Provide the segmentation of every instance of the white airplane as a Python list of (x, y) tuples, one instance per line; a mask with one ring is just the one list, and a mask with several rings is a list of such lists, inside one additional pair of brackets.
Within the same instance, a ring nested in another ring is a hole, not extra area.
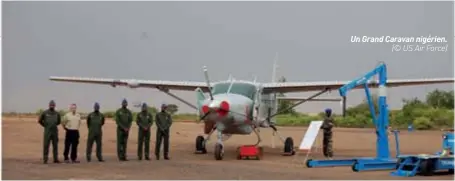
[[(196, 139), (196, 151), (200, 153), (207, 153), (205, 146), (210, 137), (215, 130), (217, 131), (217, 142), (215, 145), (215, 160), (221, 160), (224, 154), (223, 143), (223, 136), (229, 137), (234, 134), (245, 135), (256, 133), (258, 140), (257, 145), (261, 142), (261, 138), (258, 133), (260, 128), (272, 128), (275, 136), (276, 133), (284, 143), (284, 152), (288, 155), (292, 155), (295, 153), (293, 139), (289, 137), (285, 139), (278, 133), (273, 117), (279, 114), (277, 111), (277, 93), (322, 91), (308, 98), (280, 98), (285, 100), (300, 101), (292, 106), (292, 108), (306, 101), (339, 101), (339, 99), (312, 99), (318, 96), (329, 90), (336, 90), (351, 81), (332, 81), (310, 82), (284, 82), (280, 83), (275, 81), (276, 67), (276, 61), (275, 63), (272, 83), (261, 83), (254, 81), (235, 80), (231, 77), (226, 81), (222, 81), (211, 83), (208, 76), (207, 70), (204, 66), (204, 70), (206, 82), (173, 81), (153, 80), (115, 79), (104, 78), (72, 77), (63, 77), (51, 76), (50, 80), (55, 81), (109, 85), (113, 87), (120, 86), (124, 86), (132, 88), (155, 88), (171, 96), (197, 110), (200, 120), (203, 120), (205, 125), (204, 133), (207, 134), (206, 138), (199, 136)], [(431, 84), (454, 83), (454, 78), (435, 78), (431, 79), (413, 79), (391, 80), (387, 80), (387, 87), (393, 87)], [(189, 91), (196, 91), (196, 106), (170, 92), (170, 90)], [(376, 81), (372, 80), (367, 84), (371, 87), (375, 87), (378, 85)], [(347, 98), (343, 97), (343, 111), (346, 107), (345, 100)], [(208, 93), (209, 97), (205, 97), (204, 93)]]

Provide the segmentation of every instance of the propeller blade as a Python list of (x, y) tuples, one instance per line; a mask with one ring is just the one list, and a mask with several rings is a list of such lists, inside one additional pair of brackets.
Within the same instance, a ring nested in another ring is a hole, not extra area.
[(206, 65), (205, 67), (204, 65), (203, 69), (206, 81), (209, 91), (210, 98), (213, 102), (214, 99), (212, 93), (212, 89), (210, 83), (208, 72)]

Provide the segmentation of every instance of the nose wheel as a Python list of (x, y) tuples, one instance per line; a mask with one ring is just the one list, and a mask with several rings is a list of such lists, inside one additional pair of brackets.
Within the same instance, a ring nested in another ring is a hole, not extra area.
[(206, 154), (207, 152), (205, 144), (205, 140), (203, 136), (197, 136), (196, 139), (196, 154)]
[(216, 160), (222, 160), (224, 155), (223, 145), (222, 145), (218, 143), (216, 143), (215, 148), (215, 150), (214, 155)]

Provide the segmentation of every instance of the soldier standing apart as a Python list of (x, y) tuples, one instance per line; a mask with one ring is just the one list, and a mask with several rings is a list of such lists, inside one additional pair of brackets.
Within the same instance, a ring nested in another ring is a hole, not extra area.
[(125, 98), (122, 102), (122, 107), (116, 111), (115, 118), (117, 126), (117, 153), (119, 161), (128, 161), (126, 157), (127, 145), (129, 130), (131, 126), (133, 120), (133, 116), (131, 111), (127, 108), (127, 101)]
[(44, 129), (43, 151), (43, 163), (47, 165), (48, 159), (49, 148), (51, 141), (52, 143), (52, 148), (54, 163), (61, 163), (58, 159), (58, 127), (57, 127), (61, 122), (61, 118), (60, 114), (56, 111), (55, 110), (55, 103), (52, 99), (49, 103), (49, 109), (45, 110), (40, 116), (38, 122)]
[(331, 116), (332, 110), (329, 108), (328, 107), (325, 111), (325, 116), (321, 129), (323, 129), (323, 153), (326, 158), (330, 159), (333, 157), (332, 142), (332, 137), (333, 119)]
[(155, 151), (156, 159), (159, 160), (160, 150), (162, 140), (164, 139), (164, 143), (163, 147), (164, 153), (164, 158), (165, 160), (169, 160), (168, 154), (169, 152), (169, 136), (170, 131), (169, 130), (172, 124), (172, 120), (170, 114), (166, 112), (167, 105), (166, 104), (162, 104), (161, 108), (161, 112), (157, 113), (156, 118), (156, 124), (157, 128), (156, 135), (156, 144)]
[[(143, 152), (144, 151), (145, 160), (150, 160), (149, 154), (150, 152), (150, 127), (151, 127), (153, 123), (153, 119), (152, 115), (148, 112), (147, 107), (148, 109), (147, 104), (144, 103), (142, 106), (142, 110), (141, 112), (137, 114), (136, 122), (138, 126), (138, 152), (137, 150), (139, 160), (142, 160)], [(142, 147), (144, 146), (145, 148)]]
[(102, 126), (103, 126), (105, 122), (105, 118), (103, 114), (99, 111), (100, 107), (98, 103), (94, 103), (94, 111), (90, 113), (87, 117), (88, 137), (87, 141), (86, 156), (87, 162), (91, 162), (91, 157), (92, 147), (95, 141), (96, 145), (96, 155), (99, 162), (104, 162), (102, 155)]
[(62, 125), (66, 132), (65, 138), (64, 157), (66, 163), (69, 163), (69, 157), (68, 157), (71, 147), (71, 159), (72, 163), (80, 163), (77, 159), (77, 149), (79, 142), (79, 129), (81, 121), (81, 117), (79, 113), (76, 113), (76, 104), (71, 104), (70, 107), (70, 112), (66, 113), (63, 118)]

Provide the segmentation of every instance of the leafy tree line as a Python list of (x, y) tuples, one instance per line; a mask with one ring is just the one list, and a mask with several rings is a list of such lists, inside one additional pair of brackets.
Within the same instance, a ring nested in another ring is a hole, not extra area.
[[(428, 93), (424, 101), (414, 98), (408, 100), (404, 99), (402, 109), (398, 110), (389, 110), (389, 124), (395, 128), (405, 128), (409, 125), (413, 125), (417, 129), (425, 130), (423, 129), (448, 128), (452, 128), (454, 124), (454, 91), (449, 91), (435, 90), (429, 93)], [(337, 127), (355, 127), (359, 128), (366, 127), (374, 127), (367, 100), (364, 100), (363, 102), (356, 106), (348, 108), (346, 111), (346, 117), (342, 117), (341, 115), (334, 115), (335, 121)], [(322, 120), (324, 113), (321, 112), (318, 116), (310, 116), (306, 114), (290, 115), (279, 115), (276, 122), (280, 125), (309, 125), (310, 122), (316, 120)], [(374, 103), (375, 110), (378, 111), (377, 96), (373, 94), (372, 99)]]
[[(407, 100), (403, 100), (403, 107), (399, 110), (389, 110), (389, 124), (395, 128), (405, 128), (411, 124), (417, 129), (453, 128), (454, 122), (454, 91), (445, 91), (437, 89), (427, 94), (424, 100), (420, 100), (416, 98)], [(346, 110), (346, 117), (342, 117), (341, 115), (334, 115), (336, 127), (355, 127), (359, 128), (374, 127), (371, 116), (367, 100), (363, 100), (361, 103)], [(287, 126), (306, 126), (312, 121), (322, 119), (324, 114), (322, 111), (319, 115), (313, 116), (296, 112), (294, 109), (289, 109), (284, 114), (276, 116), (278, 125)], [(173, 104), (168, 105), (168, 110), (172, 115), (175, 120), (197, 120), (197, 116), (194, 114), (177, 114), (178, 110), (178, 106)], [(283, 111), (293, 104), (292, 101), (281, 100), (278, 105), (278, 111)], [(103, 112), (107, 118), (113, 118), (115, 114), (115, 111), (108, 111)], [(372, 99), (374, 103), (375, 110), (378, 111), (377, 96), (373, 94)], [(149, 111), (153, 114), (155, 114), (159, 111), (154, 107), (148, 107)], [(40, 109), (35, 113), (29, 113), (29, 115), (38, 115), (42, 113), (44, 109)], [(3, 113), (3, 115), (28, 115), (21, 113)], [(60, 114), (65, 114), (67, 110), (59, 110)], [(287, 80), (283, 77), (278, 81), (283, 82)], [(87, 113), (82, 113), (83, 117), (87, 115)], [(138, 113), (133, 111), (134, 116)], [(277, 96), (284, 96), (283, 93)]]

